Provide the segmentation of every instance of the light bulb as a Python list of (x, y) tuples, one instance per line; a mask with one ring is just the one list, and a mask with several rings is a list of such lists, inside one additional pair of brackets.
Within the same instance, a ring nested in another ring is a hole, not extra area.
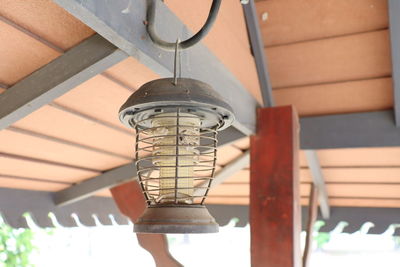
[(193, 201), (195, 167), (199, 161), (199, 151), (197, 148), (200, 144), (200, 117), (186, 113), (164, 113), (153, 117), (152, 122), (153, 148), (153, 164), (159, 167), (159, 195), (156, 201), (159, 203), (174, 203), (191, 204)]

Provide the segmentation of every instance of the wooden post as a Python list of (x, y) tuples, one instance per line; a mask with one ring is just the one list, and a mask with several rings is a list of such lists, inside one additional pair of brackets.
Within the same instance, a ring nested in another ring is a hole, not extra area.
[(298, 173), (298, 139), (299, 134), (298, 119), (292, 106), (264, 108), (257, 110), (257, 134), (251, 138), (250, 168), (251, 172), (250, 185), (250, 215), (251, 237), (251, 261), (253, 267), (263, 266), (274, 267), (301, 267), (300, 241), (301, 223), (301, 216)]
[[(133, 181), (115, 187), (110, 190), (115, 201), (122, 214), (130, 218), (134, 222), (142, 214), (146, 207), (145, 200), (142, 192), (140, 186), (137, 181)], [(139, 244), (145, 249), (150, 252), (154, 259), (157, 267), (179, 267), (183, 266), (173, 258), (168, 249), (168, 243), (165, 234), (137, 234)]]

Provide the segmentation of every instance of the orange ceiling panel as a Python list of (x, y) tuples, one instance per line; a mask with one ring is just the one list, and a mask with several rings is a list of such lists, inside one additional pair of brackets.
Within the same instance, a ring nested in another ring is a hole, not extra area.
[(233, 160), (237, 158), (241, 155), (242, 155), (242, 151), (232, 146), (228, 145), (217, 149), (217, 164), (222, 166), (226, 165)]
[(389, 109), (393, 107), (393, 87), (391, 78), (379, 78), (338, 83), (334, 83), (318, 85), (298, 87), (284, 88), (272, 91), (278, 106), (290, 105), (294, 105), (300, 116), (324, 115), (333, 114), (359, 112), (363, 112)]
[(23, 189), (28, 190), (52, 191), (58, 191), (66, 188), (70, 186), (69, 184), (40, 181), (29, 179), (19, 179), (14, 177), (2, 176), (0, 174), (0, 187), (11, 188)]
[(291, 0), (268, 0), (266, 1), (258, 1), (256, 4), (260, 26), (265, 44), (268, 46), (320, 39), (335, 36), (346, 35), (383, 29), (388, 27), (388, 8), (386, 0), (326, 0), (322, 1), (318, 0), (309, 0), (305, 1)]
[(51, 136), (72, 142), (116, 153), (123, 156), (129, 157), (133, 155), (134, 148), (133, 147), (134, 138), (131, 134), (119, 131), (102, 125), (90, 120), (63, 111), (51, 106), (45, 106), (32, 113), (28, 116), (15, 123), (14, 126)]
[(272, 85), (274, 89), (279, 88), (312, 85), (326, 83), (340, 82), (373, 78), (386, 77), (391, 75), (391, 61), (389, 43), (389, 35), (387, 30), (373, 32), (334, 38), (330, 38), (316, 41), (305, 42), (282, 46), (273, 47), (266, 49)]
[(100, 120), (105, 121), (115, 126), (128, 130), (118, 119), (118, 112), (120, 107), (133, 92), (121, 86), (102, 75), (98, 75), (83, 83), (67, 93), (55, 100), (55, 102), (64, 106), (95, 118), (99, 118)]
[(5, 176), (17, 176), (31, 178), (37, 178), (56, 181), (61, 182), (66, 182), (71, 183), (80, 181), (101, 174), (97, 172), (75, 168), (68, 167), (60, 165), (50, 164), (37, 161), (32, 161), (9, 157), (0, 154), (0, 175)]
[(358, 148), (336, 149), (331, 149), (317, 150), (317, 152), (321, 165), (325, 167), (330, 166), (346, 166), (350, 167), (359, 166), (368, 167), (376, 166), (387, 167), (400, 166), (400, 147), (386, 147), (384, 148)]
[(133, 90), (137, 89), (142, 85), (152, 80), (161, 78), (151, 70), (142, 64), (136, 59), (128, 56), (128, 58), (115, 65), (108, 69), (105, 73), (116, 79)]
[[(128, 163), (130, 160), (78, 147), (65, 144), (44, 138), (28, 135), (17, 131), (5, 129), (5, 130), (0, 131), (0, 151), (6, 153), (55, 162), (85, 168), (90, 168), (96, 170), (105, 170), (110, 169), (116, 166)], [(0, 172), (1, 174), (2, 167), (0, 167)]]
[(50, 0), (36, 0), (32, 1), (20, 0), (1, 0), (0, 15), (10, 20), (24, 28), (64, 50), (66, 50), (76, 45), (94, 33), (91, 29)]
[(18, 81), (54, 59), (60, 55), (60, 53), (20, 31), (1, 21), (0, 22), (0, 53), (1, 57), (0, 64), (0, 83), (8, 85), (12, 85)]
[[(400, 167), (337, 167), (332, 168), (323, 168), (322, 170), (326, 183), (369, 183), (396, 184), (394, 183), (400, 184)], [(304, 182), (312, 182), (311, 174), (309, 169), (300, 169), (300, 180)]]

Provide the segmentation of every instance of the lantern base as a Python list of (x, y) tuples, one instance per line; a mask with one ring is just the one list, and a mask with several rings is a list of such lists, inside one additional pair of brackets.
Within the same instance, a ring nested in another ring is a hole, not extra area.
[(195, 206), (171, 206), (149, 207), (143, 213), (134, 224), (134, 232), (139, 233), (217, 233), (219, 228), (218, 225), (205, 206), (197, 205)]

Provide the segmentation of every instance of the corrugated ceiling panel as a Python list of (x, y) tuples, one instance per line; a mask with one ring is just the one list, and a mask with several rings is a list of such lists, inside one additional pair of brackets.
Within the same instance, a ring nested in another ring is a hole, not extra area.
[(81, 117), (79, 117), (50, 106), (45, 106), (40, 109), (32, 113), (28, 116), (15, 123), (14, 126), (44, 134), (77, 143), (116, 153), (128, 157), (132, 156), (134, 151), (133, 144), (134, 139), (133, 135), (116, 130), (99, 124)]
[(55, 100), (55, 102), (71, 109), (112, 124), (123, 129), (128, 130), (118, 119), (118, 112), (120, 107), (133, 92), (119, 85), (102, 75), (98, 75), (93, 78), (83, 83), (67, 93)]
[(388, 27), (388, 21), (387, 0), (323, 0), (325, 1), (315, 0), (300, 1), (296, 0), (269, 0), (267, 1), (258, 1), (256, 5), (260, 25), (264, 41), (267, 46), (291, 43), (309, 40), (313, 40), (330, 37), (377, 30)]
[(0, 53), (1, 57), (0, 64), (0, 83), (11, 85), (15, 83), (19, 80), (33, 72), (44, 65), (48, 63), (60, 55), (60, 53), (52, 49), (22, 32), (1, 21), (0, 22)]
[(310, 85), (317, 84), (386, 77), (391, 75), (391, 61), (389, 45), (389, 35), (387, 30), (372, 32), (347, 36), (300, 43), (284, 46), (273, 47), (266, 49), (272, 85), (274, 89), (279, 88)]
[(0, 187), (11, 188), (24, 189), (33, 190), (54, 191), (62, 190), (62, 189), (66, 188), (71, 185), (69, 184), (57, 183), (51, 182), (41, 181), (26, 179), (18, 179), (13, 177), (9, 177), (0, 175)]
[(65, 50), (66, 50), (74, 46), (94, 33), (91, 29), (50, 0), (36, 0), (32, 1), (20, 0), (1, 0), (0, 15), (3, 16), (33, 33)]
[(378, 79), (373, 79), (354, 81), (339, 83), (334, 83), (310, 86), (297, 87), (275, 90), (273, 92), (277, 105), (281, 106), (294, 104), (300, 116), (323, 115), (343, 113), (362, 112), (389, 109), (393, 107), (393, 87), (391, 78), (382, 78)]
[[(91, 168), (97, 170), (106, 170), (129, 162), (129, 160), (90, 150), (57, 142), (36, 136), (32, 136), (10, 129), (11, 130), (7, 129), (0, 131), (0, 151), (6, 153), (18, 155), (45, 160), (68, 164), (85, 168)], [(0, 174), (3, 167), (4, 166), (0, 166)]]
[(73, 168), (63, 166), (44, 163), (7, 157), (0, 155), (0, 175), (21, 176), (19, 177), (37, 178), (71, 183), (80, 181), (87, 178), (95, 176), (100, 173), (92, 171)]

